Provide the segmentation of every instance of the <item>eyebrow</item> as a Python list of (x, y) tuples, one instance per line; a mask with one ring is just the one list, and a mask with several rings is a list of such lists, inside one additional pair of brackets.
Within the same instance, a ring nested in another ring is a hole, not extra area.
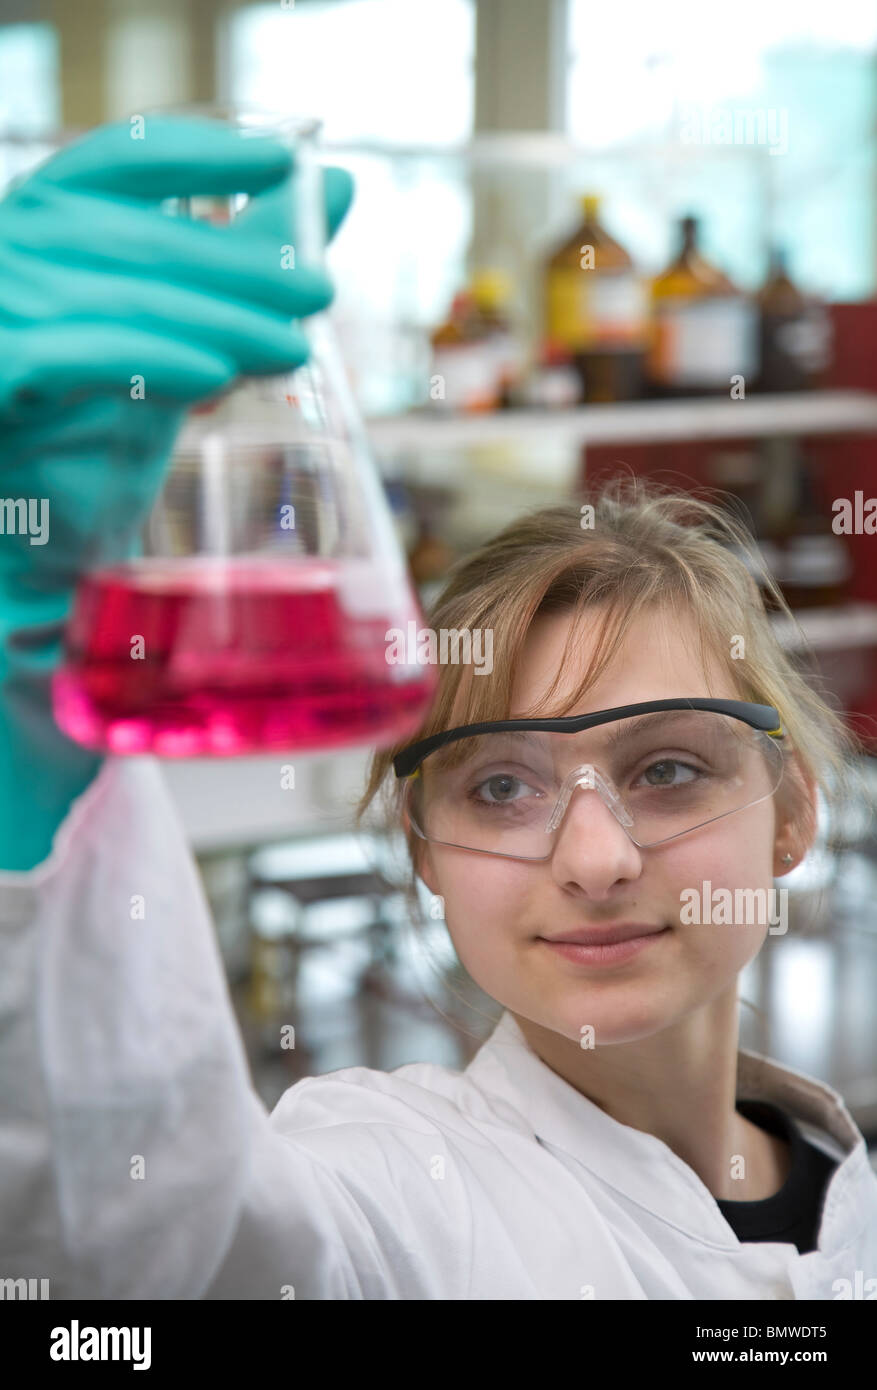
[[(472, 742), (482, 742), (486, 739), (493, 741), (505, 739), (512, 743), (524, 742), (543, 749), (546, 731), (510, 730), (491, 730), (480, 734), (470, 735)], [(460, 742), (466, 740), (458, 740), (435, 750), (433, 756), (439, 756), (444, 752), (449, 759), (454, 757), (454, 750), (458, 748)]]
[[(628, 726), (615, 728), (607, 737), (607, 744), (613, 748), (623, 739), (633, 736), (646, 728), (666, 725), (686, 718), (693, 713), (704, 713), (685, 709), (672, 711), (651, 711), (632, 720), (623, 718), (618, 723)], [(495, 732), (493, 736), (498, 737), (505, 733), (510, 739), (537, 742), (552, 731), (505, 730)], [(595, 729), (612, 729), (612, 720), (605, 724), (594, 726)], [(593, 732), (589, 729), (572, 732), (569, 736), (574, 737), (580, 734)]]
[[(685, 709), (672, 711), (652, 711), (632, 719), (623, 717), (619, 722), (627, 727), (612, 728), (611, 720), (590, 730), (580, 730), (560, 736), (573, 740), (589, 733), (607, 729), (611, 730), (606, 739), (606, 747), (613, 754), (622, 741), (633, 737), (643, 730), (659, 726), (663, 728), (686, 718), (693, 713), (703, 712)], [(487, 738), (497, 740), (504, 737), (513, 743), (524, 742), (544, 749), (543, 739), (552, 737), (556, 731), (534, 730), (494, 730), (471, 737), (477, 740)], [(452, 750), (457, 744), (447, 745), (447, 755), (453, 759)]]
[(634, 719), (628, 728), (617, 728), (609, 737), (607, 741), (610, 747), (614, 748), (624, 738), (635, 735), (645, 728), (675, 723), (693, 713), (704, 713), (704, 711), (679, 710), (675, 711), (652, 712)]

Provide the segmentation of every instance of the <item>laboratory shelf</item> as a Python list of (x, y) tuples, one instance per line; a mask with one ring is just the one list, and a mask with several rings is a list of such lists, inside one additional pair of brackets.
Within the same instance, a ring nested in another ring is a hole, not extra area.
[(369, 418), (366, 423), (373, 447), (380, 452), (458, 448), (503, 443), (540, 445), (548, 439), (555, 446), (652, 443), (788, 435), (877, 434), (877, 392), (828, 390), (819, 392), (748, 396), (744, 399), (690, 399), (587, 405), (569, 409), (514, 409), (467, 415), (420, 409), (397, 415)]

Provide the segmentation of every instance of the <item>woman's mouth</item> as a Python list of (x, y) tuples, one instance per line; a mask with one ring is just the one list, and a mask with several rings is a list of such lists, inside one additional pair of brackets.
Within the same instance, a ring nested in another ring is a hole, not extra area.
[(552, 938), (542, 937), (537, 938), (555, 954), (580, 965), (609, 965), (627, 961), (667, 935), (671, 928), (654, 924), (639, 923), (620, 925), (612, 928), (577, 929)]

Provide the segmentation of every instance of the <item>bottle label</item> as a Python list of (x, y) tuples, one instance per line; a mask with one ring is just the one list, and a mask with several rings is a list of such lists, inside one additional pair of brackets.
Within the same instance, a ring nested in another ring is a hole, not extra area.
[(499, 403), (499, 387), (497, 358), (489, 340), (485, 342), (437, 349), (433, 353), (432, 375), (438, 379), (436, 393), (431, 392), (430, 405), (435, 409), (453, 411), (478, 411), (495, 409)]
[(546, 337), (572, 351), (606, 350), (641, 347), (645, 337), (647, 305), (644, 283), (635, 271), (607, 275), (585, 269), (567, 268), (550, 271), (546, 291)]
[(729, 385), (733, 375), (753, 375), (757, 364), (756, 317), (752, 303), (744, 298), (709, 298), (692, 301), (679, 298), (662, 301), (655, 306), (655, 337), (650, 360), (650, 372), (656, 380), (672, 386), (709, 387)]
[(540, 366), (536, 368), (525, 382), (524, 395), (526, 404), (541, 407), (563, 408), (578, 405), (581, 395), (581, 380), (579, 374), (571, 365), (558, 363)]
[(831, 357), (832, 325), (828, 313), (820, 308), (813, 308), (798, 316), (776, 320), (773, 325), (774, 340), (778, 348), (798, 365), (804, 373), (819, 373), (830, 365)]
[(595, 276), (591, 282), (588, 306), (594, 340), (601, 346), (643, 346), (647, 316), (647, 300), (645, 284), (635, 272)]

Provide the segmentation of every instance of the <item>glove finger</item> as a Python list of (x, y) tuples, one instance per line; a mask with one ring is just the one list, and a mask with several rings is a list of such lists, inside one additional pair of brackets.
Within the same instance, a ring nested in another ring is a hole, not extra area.
[[(182, 286), (77, 268), (52, 267), (41, 261), (29, 267), (25, 256), (17, 257), (15, 278), (6, 277), (0, 302), (0, 324), (9, 332), (24, 331), (30, 325), (74, 325), (86, 319), (139, 329), (172, 342), (184, 341), (233, 360), (241, 373), (266, 374), (290, 371), (303, 362), (302, 349), (304, 339), (290, 317)], [(296, 278), (298, 311), (303, 316), (323, 308), (332, 300), (331, 282), (320, 272), (301, 270), (287, 272)], [(0, 357), (0, 379), (15, 368), (15, 351)], [(0, 261), (0, 265), (8, 273), (9, 252)]]
[[(233, 240), (238, 239), (270, 245), (278, 259), (281, 248), (288, 256), (291, 247), (299, 264), (308, 264), (307, 250), (299, 231), (299, 210), (296, 204), (292, 181), (283, 182), (253, 198), (237, 217), (225, 229), (226, 234)], [(321, 256), (318, 242), (317, 265)]]
[[(290, 194), (291, 182), (284, 182), (254, 198), (230, 225), (232, 233), (263, 236), (279, 244), (288, 243), (295, 245), (298, 239), (295, 193)], [(339, 166), (323, 166), (325, 234), (327, 244), (331, 242), (349, 210), (354, 194), (354, 181), (349, 172)]]
[[(254, 217), (246, 227), (218, 227), (205, 222), (171, 216), (129, 201), (97, 199), (94, 195), (44, 186), (18, 190), (0, 209), (0, 309), (27, 317), (27, 286), (57, 278), (57, 267), (81, 267), (199, 289), (221, 298), (262, 304), (281, 315), (295, 317), (324, 308), (331, 302), (331, 286), (320, 287), (296, 270), (291, 228), (285, 222), (284, 191), (286, 184), (253, 200), (252, 209), (260, 204), (260, 221)], [(10, 252), (31, 253), (39, 262), (9, 263)], [(53, 298), (64, 289), (56, 284), (51, 291)]]
[(286, 177), (294, 165), (294, 153), (269, 136), (247, 137), (220, 122), (191, 117), (147, 116), (102, 126), (62, 149), (31, 175), (32, 179), (99, 192), (114, 192), (140, 200), (153, 201), (170, 197), (256, 193)]
[[(232, 232), (256, 234), (279, 243), (290, 242), (294, 245), (298, 242), (296, 196), (290, 180), (284, 182), (254, 198), (230, 225)], [(323, 180), (326, 243), (331, 242), (346, 216), (353, 199), (355, 187), (352, 175), (340, 166), (325, 165), (322, 170)]]
[[(0, 413), (12, 423), (24, 423), (75, 394), (126, 393), (133, 406), (151, 398), (171, 403), (188, 403), (215, 394), (237, 376), (236, 362), (200, 347), (122, 325), (97, 322), (55, 323), (12, 334), (0, 333), (0, 347), (7, 365), (0, 380)], [(14, 354), (8, 351), (14, 338)]]

